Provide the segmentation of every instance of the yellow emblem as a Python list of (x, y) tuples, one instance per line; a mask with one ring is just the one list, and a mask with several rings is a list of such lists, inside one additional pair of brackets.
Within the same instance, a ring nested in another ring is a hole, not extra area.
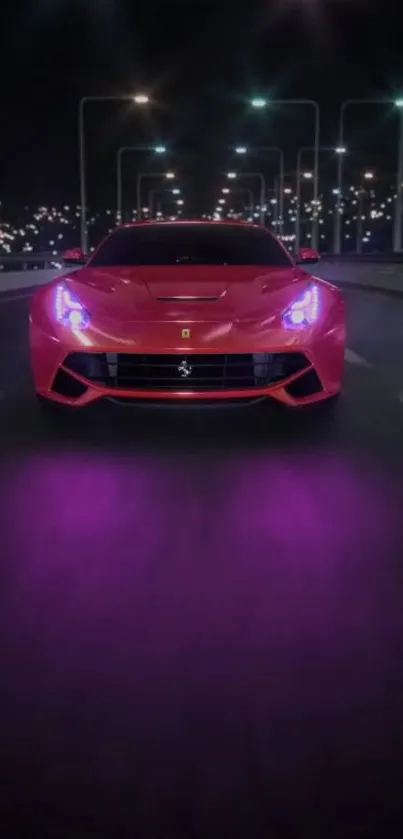
[(189, 328), (184, 328), (186, 329), (182, 329), (181, 335), (183, 339), (189, 339), (191, 334)]

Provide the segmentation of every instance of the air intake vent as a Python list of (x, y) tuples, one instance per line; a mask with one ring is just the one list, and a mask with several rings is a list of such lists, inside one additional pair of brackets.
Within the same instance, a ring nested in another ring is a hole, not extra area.
[(323, 389), (321, 382), (315, 370), (312, 367), (310, 370), (295, 380), (286, 387), (287, 392), (295, 399), (302, 399), (316, 394), (322, 391)]
[(77, 379), (71, 376), (65, 371), (63, 369), (59, 369), (56, 375), (52, 388), (52, 390), (61, 395), (70, 398), (77, 398), (83, 395), (87, 391), (87, 386)]
[(171, 296), (167, 297), (157, 297), (156, 299), (161, 302), (175, 301), (178, 302), (214, 302), (220, 299), (220, 297), (212, 296)]

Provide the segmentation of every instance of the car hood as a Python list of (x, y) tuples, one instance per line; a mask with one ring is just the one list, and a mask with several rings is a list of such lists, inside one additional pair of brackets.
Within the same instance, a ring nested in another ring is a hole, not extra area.
[(117, 319), (121, 322), (134, 321), (176, 321), (182, 317), (195, 322), (239, 321), (245, 319), (259, 319), (264, 315), (281, 313), (310, 279), (309, 275), (294, 266), (269, 268), (256, 266), (165, 266), (94, 268), (84, 268), (68, 278), (82, 302), (94, 316)]

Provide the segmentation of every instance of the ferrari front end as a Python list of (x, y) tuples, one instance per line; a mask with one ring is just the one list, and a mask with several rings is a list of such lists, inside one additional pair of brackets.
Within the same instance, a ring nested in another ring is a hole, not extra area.
[[(37, 391), (42, 396), (68, 406), (81, 407), (96, 400), (107, 397), (117, 400), (235, 400), (242, 400), (269, 397), (290, 406), (302, 405), (323, 399), (338, 392), (342, 374), (344, 350), (343, 313), (340, 309), (338, 325), (333, 318), (331, 329), (325, 331), (304, 323), (305, 310), (298, 305), (286, 309), (282, 325), (262, 336), (259, 324), (237, 325), (229, 329), (226, 322), (212, 329), (211, 324), (199, 323), (184, 327), (180, 324), (160, 324), (162, 334), (139, 347), (127, 347), (128, 337), (123, 337), (119, 342), (111, 335), (99, 336), (91, 325), (91, 316), (77, 301), (69, 314), (64, 313), (65, 323), (56, 322), (54, 333), (33, 314), (31, 321), (31, 340), (34, 374)], [(63, 294), (70, 300), (77, 300), (59, 284), (47, 292), (57, 300)], [(317, 287), (312, 285), (312, 292), (316, 295)]]
[(344, 366), (345, 320), (343, 299), (337, 289), (296, 269), (292, 264), (271, 267), (189, 265), (171, 268), (88, 267), (38, 290), (33, 299), (30, 322), (31, 357), (36, 391), (42, 399), (78, 409), (105, 397), (117, 401), (172, 403), (207, 402), (218, 405), (230, 401), (238, 404), (268, 397), (293, 408), (325, 400), (340, 392)]

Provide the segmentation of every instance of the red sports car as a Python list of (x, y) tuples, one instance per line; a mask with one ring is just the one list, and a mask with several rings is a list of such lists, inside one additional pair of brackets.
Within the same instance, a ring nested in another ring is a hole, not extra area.
[[(81, 251), (70, 252), (70, 262), (85, 262), (83, 267), (38, 289), (33, 297), (30, 319), (30, 343), (35, 389), (42, 404), (80, 408), (100, 399), (182, 402), (192, 400), (216, 402), (272, 399), (293, 408), (321, 402), (328, 405), (337, 398), (342, 384), (345, 344), (345, 307), (340, 290), (296, 266), (281, 243), (262, 227), (241, 222), (145, 222), (122, 226), (110, 234), (87, 261)], [(319, 258), (311, 249), (300, 258), (309, 262)]]

